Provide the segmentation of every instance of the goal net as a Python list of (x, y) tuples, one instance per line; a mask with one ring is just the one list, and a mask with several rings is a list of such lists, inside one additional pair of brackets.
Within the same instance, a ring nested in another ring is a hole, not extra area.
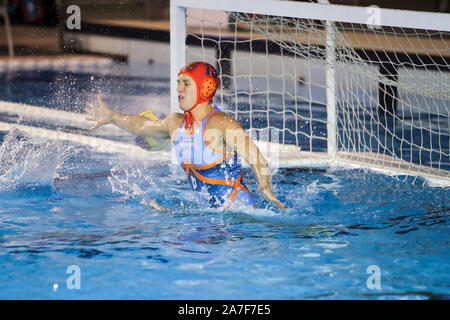
[[(423, 177), (443, 185), (450, 185), (450, 119), (450, 15), (446, 14), (342, 6), (282, 1), (260, 1), (252, 7), (232, 2), (208, 1), (208, 7), (195, 0), (172, 0), (172, 10), (182, 8), (185, 20), (177, 37), (183, 52), (178, 59), (171, 62), (174, 70), (187, 61), (204, 60), (216, 65), (221, 78), (221, 83), (214, 102), (239, 121), (255, 140), (266, 146), (278, 146), (279, 158), (292, 165), (332, 164), (371, 168), (415, 179)], [(171, 38), (177, 27), (171, 29)]]

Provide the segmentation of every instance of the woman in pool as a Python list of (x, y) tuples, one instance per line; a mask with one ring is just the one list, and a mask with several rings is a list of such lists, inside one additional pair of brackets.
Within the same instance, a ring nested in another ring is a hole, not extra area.
[(86, 110), (89, 114), (88, 120), (97, 121), (91, 130), (103, 125), (110, 123), (141, 137), (170, 138), (174, 145), (178, 161), (185, 172), (192, 189), (199, 192), (211, 207), (224, 207), (228, 208), (233, 205), (254, 205), (255, 201), (242, 180), (242, 168), (239, 160), (239, 156), (244, 158), (252, 167), (258, 182), (259, 188), (266, 198), (281, 209), (285, 208), (283, 203), (278, 200), (271, 189), (269, 169), (265, 160), (256, 146), (238, 122), (211, 103), (219, 83), (218, 74), (212, 65), (204, 62), (193, 62), (182, 68), (178, 75), (177, 87), (179, 106), (185, 113), (175, 113), (162, 120), (151, 120), (143, 116), (137, 116), (127, 115), (115, 112), (108, 108), (99, 95), (98, 106), (88, 103)]

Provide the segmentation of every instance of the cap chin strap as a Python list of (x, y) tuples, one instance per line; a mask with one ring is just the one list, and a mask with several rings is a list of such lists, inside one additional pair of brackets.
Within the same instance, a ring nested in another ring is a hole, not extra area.
[(195, 119), (194, 118), (191, 111), (200, 104), (198, 102), (195, 106), (190, 109), (186, 111), (184, 111), (185, 129), (189, 129), (192, 128), (192, 124)]
[(186, 111), (184, 111), (185, 129), (189, 129), (192, 128), (192, 125), (195, 120), (193, 116), (191, 111), (195, 108), (200, 104), (204, 102), (211, 101), (211, 99), (203, 101), (201, 100), (196, 103), (192, 108)]

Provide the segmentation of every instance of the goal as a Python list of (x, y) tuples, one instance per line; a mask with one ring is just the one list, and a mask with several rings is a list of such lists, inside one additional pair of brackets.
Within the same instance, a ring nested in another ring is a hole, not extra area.
[(264, 0), (253, 1), (185, 0), (171, 0), (171, 111), (177, 112), (176, 83), (177, 72), (188, 61), (203, 60), (216, 65), (222, 79), (214, 102), (238, 120), (262, 149), (272, 165), (307, 166), (331, 165), (370, 168), (416, 180), (420, 177), (444, 186), (450, 185), (450, 14), (384, 9), (373, 6), (369, 8), (316, 3)]

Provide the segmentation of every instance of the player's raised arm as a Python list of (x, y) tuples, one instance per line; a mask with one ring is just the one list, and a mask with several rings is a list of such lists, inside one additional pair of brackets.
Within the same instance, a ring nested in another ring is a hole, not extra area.
[(142, 137), (160, 137), (169, 138), (169, 126), (174, 117), (173, 115), (161, 120), (151, 120), (143, 116), (128, 115), (119, 113), (112, 110), (103, 102), (101, 95), (97, 97), (98, 105), (87, 103), (88, 106), (85, 110), (88, 114), (87, 120), (96, 121), (95, 125), (89, 130), (93, 130), (105, 124), (111, 123), (129, 132)]

